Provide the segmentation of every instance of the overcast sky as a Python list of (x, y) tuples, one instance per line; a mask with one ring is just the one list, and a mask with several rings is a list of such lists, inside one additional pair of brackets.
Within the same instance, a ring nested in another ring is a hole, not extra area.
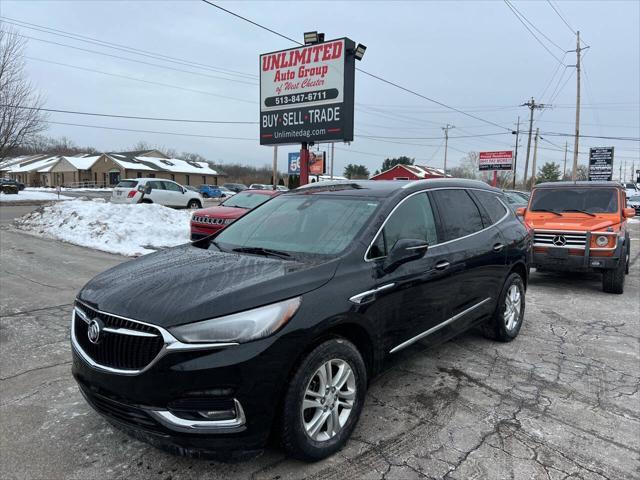
[[(45, 96), (47, 108), (126, 115), (258, 122), (258, 54), (294, 46), (290, 42), (199, 1), (58, 1), (0, 0), (2, 29), (11, 21), (30, 22), (17, 28), (28, 39), (27, 73)], [(386, 2), (247, 2), (218, 2), (221, 6), (300, 41), (305, 30), (325, 31), (327, 39), (346, 36), (369, 47), (359, 67), (434, 99), (505, 127), (514, 128), (519, 114), (525, 131), (529, 110), (519, 106), (533, 95), (538, 102), (553, 103), (553, 109), (535, 113), (545, 142), (540, 142), (538, 165), (547, 161), (563, 162), (564, 153), (555, 149), (574, 139), (550, 134), (573, 132), (575, 115), (575, 54), (560, 51), (576, 49), (576, 38), (547, 1), (512, 3), (548, 40), (529, 25), (551, 53), (541, 46), (504, 2)], [(405, 155), (416, 158), (416, 163), (442, 167), (444, 153), (441, 127), (448, 123), (457, 127), (450, 131), (448, 166), (456, 166), (467, 151), (513, 149), (516, 136), (509, 134), (471, 138), (454, 137), (507, 131), (444, 108), (358, 73), (356, 77), (355, 134), (383, 137), (434, 137), (420, 140), (356, 138), (350, 146), (336, 144), (336, 173), (340, 174), (347, 163), (365, 164), (373, 173), (387, 156)], [(559, 1), (553, 3), (590, 48), (584, 53), (582, 135), (640, 137), (640, 1)], [(111, 130), (51, 124), (47, 135), (68, 137), (79, 145), (90, 145), (104, 151), (126, 149), (140, 140), (180, 151), (198, 152), (216, 163), (270, 164), (273, 148), (258, 146), (258, 125), (214, 125), (87, 117), (56, 113), (49, 116), (51, 121), (118, 128), (239, 138), (235, 139), (204, 138)], [(212, 68), (190, 67), (95, 45), (37, 30), (46, 27), (205, 65)], [(640, 168), (639, 142), (582, 138), (579, 151), (586, 152), (590, 146), (616, 146), (616, 161), (633, 162)], [(285, 169), (286, 153), (296, 148), (288, 145), (279, 149), (280, 168)], [(520, 137), (519, 170), (523, 167), (526, 135)], [(39, 41), (35, 38), (95, 51), (90, 52)], [(93, 53), (122, 56), (133, 61)], [(587, 154), (582, 154), (579, 161), (587, 163)]]

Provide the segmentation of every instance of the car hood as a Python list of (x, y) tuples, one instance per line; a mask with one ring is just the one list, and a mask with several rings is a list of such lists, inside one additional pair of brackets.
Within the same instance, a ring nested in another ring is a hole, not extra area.
[(243, 215), (249, 211), (246, 209), (235, 207), (216, 206), (197, 210), (194, 215), (209, 217), (214, 218), (237, 218)]
[(298, 296), (320, 287), (332, 278), (339, 262), (335, 260), (319, 264), (307, 263), (260, 256), (211, 251), (188, 244), (158, 252), (121, 264), (96, 276), (84, 286), (77, 298), (92, 307), (101, 311), (161, 326), (166, 328), (205, 319), (213, 318)]
[(597, 217), (591, 217), (581, 214), (563, 214), (562, 217), (549, 218), (546, 214), (543, 218), (537, 218), (534, 216), (526, 218), (526, 222), (534, 229), (562, 231), (596, 231), (620, 223), (619, 216), (615, 220), (611, 218)]

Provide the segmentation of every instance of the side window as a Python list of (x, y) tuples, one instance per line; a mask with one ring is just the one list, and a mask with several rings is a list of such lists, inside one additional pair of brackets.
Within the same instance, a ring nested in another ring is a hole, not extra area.
[(442, 226), (444, 237), (443, 241), (448, 241), (478, 232), (484, 228), (480, 212), (478, 208), (467, 191), (463, 189), (453, 189), (449, 190), (436, 190), (431, 193), (436, 200)]
[(171, 182), (162, 182), (164, 186), (165, 190), (178, 192), (182, 193), (182, 190), (179, 185), (176, 184)]
[(164, 190), (163, 182), (157, 181), (151, 181), (147, 183), (155, 190)]
[(499, 200), (497, 196), (493, 193), (485, 191), (475, 190), (472, 193), (479, 203), (484, 209), (488, 215), (490, 222), (485, 223), (485, 227), (496, 223), (503, 218), (507, 211), (503, 204)]
[(434, 216), (428, 197), (425, 193), (421, 193), (408, 198), (397, 208), (389, 218), (383, 229), (373, 243), (368, 255), (369, 260), (386, 256), (396, 242), (401, 239), (419, 239), (424, 240), (431, 245), (435, 245), (438, 241)]

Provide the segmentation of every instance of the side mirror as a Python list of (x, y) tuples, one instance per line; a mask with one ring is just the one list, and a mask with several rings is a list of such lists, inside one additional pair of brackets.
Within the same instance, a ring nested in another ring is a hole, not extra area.
[(522, 217), (524, 217), (526, 213), (526, 207), (518, 207), (515, 212), (517, 216)]
[(426, 241), (417, 239), (401, 239), (396, 242), (387, 256), (383, 266), (384, 271), (388, 273), (402, 264), (422, 258), (425, 254), (428, 248), (428, 244)]
[(631, 218), (635, 216), (636, 214), (635, 208), (631, 208), (627, 207), (629, 208), (624, 208), (623, 214), (624, 218)]

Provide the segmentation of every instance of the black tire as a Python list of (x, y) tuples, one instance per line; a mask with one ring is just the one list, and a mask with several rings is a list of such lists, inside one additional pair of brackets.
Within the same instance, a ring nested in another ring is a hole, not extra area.
[(625, 274), (629, 274), (630, 268), (630, 253), (631, 251), (630, 238), (628, 234), (625, 239), (626, 251), (626, 259), (625, 270)]
[[(361, 354), (352, 343), (342, 338), (335, 338), (327, 341), (319, 345), (304, 358), (298, 367), (289, 384), (284, 400), (280, 430), (280, 436), (283, 447), (289, 456), (306, 461), (317, 461), (327, 457), (342, 449), (348, 440), (359, 419), (364, 402), (367, 383), (366, 368)], [(313, 379), (316, 372), (326, 362), (337, 359), (346, 362), (350, 367), (355, 377), (355, 397), (351, 412), (341, 430), (331, 438), (321, 441), (314, 440), (307, 433), (303, 424), (302, 403), (308, 386)]]
[(202, 208), (202, 205), (200, 201), (195, 199), (193, 199), (188, 202), (187, 207), (189, 209), (197, 209)]
[(627, 253), (625, 249), (624, 255), (620, 260), (619, 264), (616, 268), (604, 270), (602, 277), (602, 288), (605, 293), (623, 294), (624, 290), (626, 263), (623, 259), (626, 258)]
[(152, 200), (148, 199), (142, 199), (140, 203), (152, 204), (153, 203)]
[[(506, 280), (501, 291), (495, 311), (491, 319), (483, 325), (483, 332), (485, 337), (502, 342), (509, 342), (516, 338), (521, 328), (523, 321), (525, 309), (525, 287), (522, 277), (516, 273), (511, 273)], [(520, 310), (515, 323), (508, 328), (505, 313), (507, 306), (507, 297), (513, 285), (518, 289), (520, 297)]]

